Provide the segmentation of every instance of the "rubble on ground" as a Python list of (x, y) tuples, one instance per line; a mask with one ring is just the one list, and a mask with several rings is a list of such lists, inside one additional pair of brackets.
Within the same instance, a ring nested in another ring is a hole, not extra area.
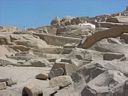
[(47, 26), (43, 26), (35, 28), (29, 28), (25, 30), (21, 30), (14, 26), (0, 26), (0, 96), (127, 96), (128, 92), (128, 8), (124, 11), (119, 13), (110, 14), (106, 14), (93, 17), (78, 17), (66, 16), (63, 18), (56, 17), (51, 21), (51, 25)]

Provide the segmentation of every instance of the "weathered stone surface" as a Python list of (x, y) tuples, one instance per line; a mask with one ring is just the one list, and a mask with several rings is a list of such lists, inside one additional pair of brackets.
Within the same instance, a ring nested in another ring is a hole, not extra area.
[(67, 47), (64, 46), (62, 53), (63, 54), (69, 54), (72, 50), (72, 48), (67, 48), (72, 46), (65, 46)]
[(46, 41), (48, 44), (58, 46), (63, 46), (64, 44), (71, 43), (76, 43), (76, 44), (80, 42), (80, 39), (79, 38), (75, 38), (65, 37), (53, 35), (41, 34), (33, 34), (39, 36), (42, 40)]
[(61, 19), (59, 17), (55, 17), (51, 22), (51, 25), (55, 26), (59, 26), (60, 24)]
[(48, 78), (48, 74), (41, 73), (37, 75), (36, 74), (35, 78), (41, 80), (47, 80)]
[(63, 48), (61, 47), (56, 47), (58, 46), (54, 47), (50, 46), (46, 48), (37, 49), (33, 49), (34, 52), (32, 53), (36, 54), (40, 54), (44, 53), (51, 54), (59, 54), (63, 52)]
[[(127, 96), (128, 92), (127, 88), (128, 72), (128, 47), (127, 42), (128, 24), (128, 14), (127, 10), (119, 13), (100, 15), (93, 17), (73, 17), (67, 16), (63, 18), (57, 18), (53, 19), (52, 24), (47, 26), (42, 26), (35, 28), (24, 29), (15, 31), (14, 32), (15, 28), (0, 26), (0, 84), (2, 83), (4, 85), (0, 85), (0, 96), (86, 96), (84, 95), (91, 96)], [(15, 79), (18, 83), (13, 82)], [(7, 86), (6, 90), (3, 88)], [(75, 48), (79, 46), (81, 48)], [(5, 82), (7, 84), (4, 86)]]
[(120, 38), (123, 39), (124, 39), (125, 43), (127, 43), (128, 45), (128, 33), (125, 33), (121, 35)]
[(56, 32), (57, 28), (53, 26), (40, 26), (42, 27), (32, 28), (28, 28), (27, 31), (31, 33), (43, 33), (48, 34), (48, 33), (52, 34), (56, 34)]
[(108, 60), (121, 59), (119, 60), (123, 59), (121, 60), (125, 59), (125, 55), (120, 53), (116, 53), (108, 52), (106, 53), (104, 53), (103, 58), (104, 60)]
[(18, 54), (18, 52), (15, 54), (10, 56), (6, 56), (9, 58), (19, 60), (23, 60), (27, 61), (35, 58), (35, 56), (34, 55), (29, 53), (30, 52), (19, 52)]
[(15, 50), (16, 51), (29, 51), (31, 49), (27, 47), (22, 45), (10, 45), (9, 47)]
[(80, 67), (89, 63), (91, 62), (89, 61), (83, 60), (71, 59), (72, 64), (73, 64), (79, 68)]
[(124, 95), (127, 96), (128, 92), (128, 80), (127, 80), (124, 85), (124, 91), (125, 89)]
[(120, 23), (128, 23), (128, 13), (126, 11), (127, 16), (118, 16), (117, 18)]
[(41, 80), (36, 80), (29, 82), (24, 88), (22, 94), (23, 96), (27, 96), (25, 95), (30, 96), (36, 96), (43, 95), (43, 90), (47, 88), (49, 85), (48, 83)]
[(98, 41), (102, 39), (107, 38), (113, 37), (114, 38), (120, 36), (122, 35), (120, 34), (127, 33), (128, 33), (128, 25), (122, 25), (120, 26), (111, 28), (111, 29), (106, 30), (97, 32), (91, 36), (87, 37), (87, 38), (83, 43), (78, 46), (79, 47), (85, 48), (85, 49), (90, 47)]
[(69, 44), (71, 43), (67, 44), (69, 43), (66, 44), (62, 47), (67, 48), (75, 48), (76, 46), (76, 44), (75, 43)]
[(69, 55), (68, 59), (69, 58), (81, 60), (90, 61), (92, 60), (92, 56), (91, 53), (86, 50), (78, 48), (74, 48), (76, 49), (73, 49)]
[(4, 82), (0, 82), (0, 90), (2, 90), (6, 89), (6, 83)]
[(114, 17), (113, 18), (109, 18), (105, 21), (108, 22), (119, 23), (118, 19)]
[(43, 91), (43, 96), (49, 96), (53, 95), (59, 90), (59, 86), (55, 86), (57, 87), (47, 88)]
[(5, 82), (9, 80), (9, 78), (0, 78), (0, 82)]
[(7, 86), (11, 86), (16, 84), (17, 82), (11, 78), (10, 79), (6, 81)]
[(0, 92), (0, 96), (22, 96), (22, 94), (13, 90), (7, 90), (9, 89), (5, 90), (1, 90)]
[(96, 25), (98, 26), (99, 24), (101, 28), (99, 29), (102, 29), (102, 27), (105, 28), (109, 28), (116, 27), (120, 26), (127, 25), (127, 23), (118, 23), (106, 22), (100, 22)]
[(21, 31), (16, 31), (12, 33), (14, 34), (29, 34), (28, 31), (23, 30)]
[[(64, 75), (71, 75), (72, 73), (76, 71), (77, 67), (75, 64), (72, 64), (72, 63), (70, 59), (63, 59), (63, 58), (56, 60), (55, 64), (53, 66), (51, 70), (52, 73), (52, 70), (58, 69), (59, 68), (62, 68), (60, 71), (58, 70), (60, 73), (63, 73)], [(63, 70), (64, 70), (64, 73), (63, 73)], [(64, 69), (62, 70), (62, 69)], [(57, 71), (57, 70), (56, 70)], [(61, 72), (60, 71), (61, 71)], [(57, 74), (56, 74), (57, 75)]]
[(127, 47), (128, 49), (128, 45), (124, 44), (121, 45), (117, 44), (110, 44), (112, 43), (108, 44), (101, 44), (97, 43), (95, 47), (95, 50), (102, 52), (113, 52), (118, 53), (127, 54), (128, 50)]
[(88, 81), (92, 80), (99, 75), (105, 71), (105, 67), (104, 69), (103, 66), (100, 65), (100, 64), (92, 62), (92, 63), (87, 64), (81, 67), (77, 70), (77, 73), (82, 75), (83, 79), (87, 82), (90, 82)]
[(67, 32), (75, 30), (80, 26), (76, 25), (69, 25), (67, 26), (61, 26), (57, 28), (57, 30), (56, 35), (60, 35), (62, 33), (63, 35), (63, 32)]
[(0, 45), (5, 45), (9, 44), (9, 43), (6, 37), (0, 36)]
[(51, 78), (64, 75), (64, 69), (62, 68), (58, 68), (56, 69), (52, 69), (49, 74), (49, 78)]
[(40, 67), (45, 67), (50, 65), (50, 63), (47, 59), (43, 58), (45, 59), (37, 58), (39, 59), (32, 59), (27, 62), (29, 62), (31, 66)]
[(119, 62), (114, 61), (116, 62), (112, 61), (114, 62), (108, 61), (110, 62), (105, 62), (101, 61), (103, 62), (101, 65), (99, 61), (99, 63), (101, 66), (108, 70), (117, 70), (125, 74), (126, 75), (128, 75), (128, 63), (127, 65), (128, 61), (117, 61)]
[(109, 18), (105, 21), (107, 22), (120, 23), (124, 23), (128, 22), (128, 17), (126, 16), (115, 16), (117, 17)]
[[(26, 34), (22, 36), (21, 35), (21, 39), (15, 40), (14, 43), (16, 43), (18, 45), (22, 45), (26, 47), (30, 47), (31, 49), (31, 47), (34, 48), (44, 48), (42, 47), (47, 46), (47, 43), (39, 38), (39, 37)], [(27, 40), (27, 38), (28, 38), (28, 39)]]
[(107, 39), (109, 43), (119, 44), (123, 44), (117, 39), (113, 38), (109, 38)]
[(77, 94), (72, 86), (67, 86), (69, 87), (66, 87), (62, 89), (57, 91), (58, 92), (53, 95), (57, 96), (78, 96), (78, 94)]
[[(122, 82), (123, 83), (128, 79), (124, 76), (125, 75), (121, 73), (121, 72), (113, 70), (109, 70), (105, 72), (98, 76), (94, 79), (92, 80), (87, 84), (91, 89), (96, 91), (97, 93), (102, 95), (107, 93), (108, 95), (109, 93), (109, 92), (115, 93), (119, 91), (120, 90), (122, 90), (123, 86)], [(119, 86), (121, 87), (118, 87)], [(112, 91), (113, 89), (113, 92)]]
[(81, 96), (93, 96), (97, 95), (97, 92), (94, 90), (87, 87), (85, 87), (81, 92)]
[(72, 73), (71, 77), (73, 81), (78, 83), (79, 82), (83, 79), (82, 78), (78, 73)]
[(64, 75), (66, 76), (60, 76), (53, 78), (49, 81), (49, 85), (52, 87), (60, 86), (58, 87), (62, 88), (68, 86), (72, 84), (73, 84), (72, 80), (70, 76), (68, 76)]
[[(65, 36), (65, 37), (74, 37), (74, 38), (81, 38), (82, 36), (84, 36), (84, 35), (90, 35), (90, 34), (93, 34), (94, 31), (94, 29), (92, 29), (93, 28), (87, 25), (84, 26), (82, 26), (82, 24), (81, 25), (74, 25), (74, 27), (73, 26), (68, 27), (65, 29), (65, 27), (57, 30), (57, 35), (59, 35), (59, 36)], [(73, 27), (73, 28), (70, 28), (70, 27)], [(74, 29), (73, 29), (74, 28)]]
[(0, 59), (0, 66), (14, 65), (12, 64), (15, 64), (5, 59)]

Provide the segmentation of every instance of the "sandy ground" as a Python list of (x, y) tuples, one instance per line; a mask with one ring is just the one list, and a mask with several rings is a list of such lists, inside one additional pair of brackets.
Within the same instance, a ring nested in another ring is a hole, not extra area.
[(0, 78), (11, 78), (17, 82), (17, 84), (12, 86), (13, 87), (7, 87), (7, 89), (5, 90), (1, 90), (0, 92), (0, 96), (14, 96), (12, 95), (18, 96), (22, 96), (22, 90), (23, 88), (27, 83), (32, 81), (35, 80), (36, 83), (36, 81), (39, 82), (44, 83), (44, 86), (47, 86), (48, 85), (46, 81), (38, 80), (34, 79), (36, 77), (34, 76), (40, 73), (49, 73), (50, 68), (46, 67), (45, 68), (37, 67), (0, 67)]

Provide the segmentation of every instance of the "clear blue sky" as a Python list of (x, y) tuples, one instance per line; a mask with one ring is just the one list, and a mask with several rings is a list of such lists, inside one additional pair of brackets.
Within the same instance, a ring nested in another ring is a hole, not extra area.
[(0, 25), (13, 25), (22, 27), (25, 26), (30, 27), (47, 25), (51, 23), (50, 22), (52, 18), (57, 16), (61, 17), (66, 16), (94, 16), (99, 14), (110, 13), (121, 11), (125, 9), (126, 5), (128, 5), (128, 0), (0, 0)]

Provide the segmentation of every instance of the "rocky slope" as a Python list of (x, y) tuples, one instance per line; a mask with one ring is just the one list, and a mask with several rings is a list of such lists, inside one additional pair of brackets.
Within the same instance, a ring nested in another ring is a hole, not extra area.
[(0, 88), (0, 96), (127, 96), (128, 94), (128, 8), (125, 11), (118, 13), (103, 15), (92, 17), (75, 17), (67, 16), (62, 19), (58, 17), (52, 20), (50, 26), (46, 26), (34, 28), (29, 28), (26, 30), (22, 30), (17, 28), (13, 26), (0, 26)]

